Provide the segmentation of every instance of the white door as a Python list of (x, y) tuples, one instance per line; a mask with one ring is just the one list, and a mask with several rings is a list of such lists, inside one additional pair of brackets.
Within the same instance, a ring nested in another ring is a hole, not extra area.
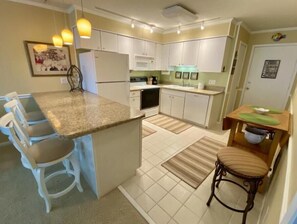
[(296, 73), (297, 51), (297, 45), (290, 44), (284, 45), (279, 45), (255, 46), (251, 57), (251, 61), (245, 86), (245, 90), (242, 101), (242, 104), (249, 104), (264, 107), (270, 107), (278, 109), (284, 109), (286, 105), (288, 98)]
[(236, 97), (238, 94), (241, 89), (239, 89), (239, 83), (241, 76), (243, 67), (243, 63), (245, 59), (246, 52), (246, 48), (247, 48), (246, 44), (242, 42), (240, 42), (240, 45), (238, 50), (237, 55), (234, 60), (237, 60), (233, 63), (232, 67), (235, 66), (235, 68), (234, 72), (232, 76), (232, 80), (230, 86), (229, 97), (228, 104), (226, 112), (227, 115), (235, 109), (235, 103)]

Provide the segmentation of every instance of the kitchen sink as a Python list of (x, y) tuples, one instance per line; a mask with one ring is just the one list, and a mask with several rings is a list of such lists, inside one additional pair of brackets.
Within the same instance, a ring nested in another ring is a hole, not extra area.
[(187, 86), (172, 85), (164, 85), (164, 87), (176, 89), (187, 90), (191, 90), (195, 89), (195, 87)]

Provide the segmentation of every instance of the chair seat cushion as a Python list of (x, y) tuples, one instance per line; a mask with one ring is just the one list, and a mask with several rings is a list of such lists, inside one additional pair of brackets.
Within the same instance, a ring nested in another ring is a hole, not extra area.
[(27, 149), (27, 153), (35, 160), (36, 164), (48, 163), (59, 159), (65, 156), (71, 152), (74, 148), (74, 143), (72, 140), (59, 138), (55, 138), (50, 138), (40, 142), (34, 144)]
[(31, 126), (28, 127), (27, 130), (30, 137), (39, 137), (53, 134), (54, 133), (56, 132), (54, 130), (48, 122), (42, 122), (44, 123), (39, 123), (35, 125)]
[(217, 156), (219, 161), (226, 167), (240, 175), (242, 175), (249, 178), (256, 178), (263, 177), (268, 173), (268, 169), (267, 165), (262, 159), (251, 153), (241, 149), (234, 147), (224, 147), (218, 152)]
[(41, 111), (35, 111), (31, 112), (27, 112), (26, 116), (25, 117), (26, 120), (30, 122), (44, 120), (46, 119), (44, 115)]

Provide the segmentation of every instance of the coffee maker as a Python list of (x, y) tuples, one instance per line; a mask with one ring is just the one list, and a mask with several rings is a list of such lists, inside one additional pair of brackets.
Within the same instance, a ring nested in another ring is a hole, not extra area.
[(157, 77), (156, 76), (152, 76), (152, 85), (157, 85), (158, 83)]

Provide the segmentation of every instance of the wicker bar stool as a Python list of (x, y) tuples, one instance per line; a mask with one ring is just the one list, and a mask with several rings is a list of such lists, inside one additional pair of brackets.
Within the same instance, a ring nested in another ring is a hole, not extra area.
[[(268, 167), (266, 163), (261, 159), (255, 155), (251, 153), (241, 149), (234, 147), (224, 147), (218, 152), (217, 156), (216, 167), (211, 188), (211, 194), (207, 203), (209, 207), (213, 197), (215, 197), (221, 204), (227, 208), (237, 212), (243, 213), (242, 224), (246, 224), (247, 213), (253, 208), (254, 204), (254, 199), (258, 189), (258, 186), (262, 184), (263, 179), (268, 172)], [(244, 209), (236, 209), (231, 207), (226, 204), (216, 196), (215, 192), (215, 188), (218, 187), (221, 181), (226, 181), (234, 184), (238, 186), (244, 190), (247, 194), (247, 203)], [(229, 173), (243, 180), (244, 186), (239, 184), (229, 179), (224, 178), (228, 172)], [(245, 185), (248, 189), (244, 188)]]

